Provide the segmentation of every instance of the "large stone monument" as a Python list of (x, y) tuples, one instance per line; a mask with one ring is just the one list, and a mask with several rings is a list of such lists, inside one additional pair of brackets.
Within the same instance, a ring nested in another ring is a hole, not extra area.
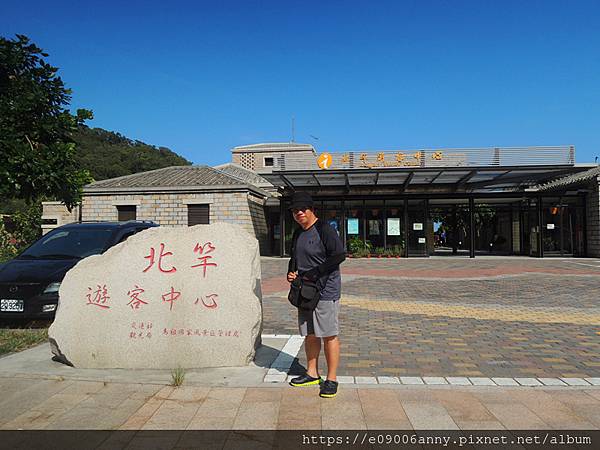
[(260, 262), (258, 241), (239, 226), (223, 223), (185, 228), (151, 228), (137, 234), (103, 254), (85, 258), (67, 273), (61, 285), (59, 307), (49, 333), (52, 350), (58, 359), (79, 368), (192, 368), (248, 365), (253, 359), (256, 347), (260, 344), (262, 313), (260, 282)]

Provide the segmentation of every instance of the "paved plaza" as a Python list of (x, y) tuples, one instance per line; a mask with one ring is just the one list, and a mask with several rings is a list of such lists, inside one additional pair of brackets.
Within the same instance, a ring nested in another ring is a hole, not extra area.
[(582, 429), (587, 430), (600, 428), (600, 389), (564, 388), (433, 387), (342, 387), (336, 399), (323, 400), (317, 396), (317, 387), (293, 388), (286, 386), (240, 387), (185, 386), (177, 388), (156, 384), (126, 383), (51, 379), (35, 380), (18, 378), (0, 378), (0, 388), (4, 394), (0, 402), (0, 429), (54, 429), (186, 430), (207, 429), (403, 429), (473, 430), (494, 429)]
[[(182, 387), (170, 387), (170, 370), (119, 370), (77, 369), (51, 361), (48, 343), (0, 359), (0, 429), (91, 429), (118, 430), (294, 429), (337, 430), (341, 429), (468, 430), (503, 429), (600, 429), (600, 261), (589, 259), (486, 258), (474, 260), (458, 258), (347, 260), (343, 265), (343, 291), (341, 321), (342, 356), (339, 393), (335, 399), (319, 399), (317, 387), (291, 388), (284, 381), (293, 374), (302, 372), (305, 363), (303, 340), (298, 337), (294, 309), (287, 303), (286, 259), (262, 258), (264, 323), (263, 338), (254, 363), (248, 367), (187, 370)], [(159, 446), (170, 448), (194, 446), (181, 443), (179, 435), (156, 435), (149, 442), (147, 434), (122, 445), (132, 448), (156, 445), (156, 439), (165, 439)]]
[[(484, 257), (474, 259), (439, 257), (426, 259), (349, 259), (342, 265), (343, 295), (340, 317), (342, 350), (339, 374), (350, 376), (502, 377), (600, 377), (600, 261), (592, 259), (551, 259)], [(288, 285), (284, 278), (288, 260), (276, 258), (263, 258), (264, 333), (297, 334), (295, 312), (286, 299)], [(305, 365), (304, 349), (298, 355), (300, 364)]]

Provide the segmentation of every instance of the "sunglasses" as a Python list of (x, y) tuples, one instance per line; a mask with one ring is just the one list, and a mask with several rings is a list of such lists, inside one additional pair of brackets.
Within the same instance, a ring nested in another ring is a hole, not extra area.
[(293, 214), (296, 214), (301, 211), (304, 212), (309, 209), (311, 208), (307, 206), (304, 207), (292, 208), (291, 210)]

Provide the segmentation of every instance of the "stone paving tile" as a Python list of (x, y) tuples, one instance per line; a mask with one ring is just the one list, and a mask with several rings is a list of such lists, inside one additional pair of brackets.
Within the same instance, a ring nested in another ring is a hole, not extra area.
[(520, 385), (525, 386), (533, 387), (534, 386), (542, 386), (542, 382), (541, 384), (537, 379), (533, 378), (515, 378), (515, 379)]
[(208, 393), (206, 397), (199, 407), (195, 415), (190, 422), (187, 429), (190, 430), (232, 429), (237, 412), (246, 392), (246, 388), (212, 388)]
[(444, 385), (448, 384), (448, 383), (444, 377), (423, 377), (423, 380), (425, 384), (432, 385)]
[(28, 379), (28, 386), (18, 391), (8, 393), (0, 402), (0, 426), (25, 413), (71, 385), (72, 382), (55, 380), (36, 380)]
[(600, 400), (589, 395), (586, 391), (569, 389), (567, 390), (556, 390), (546, 391), (554, 399), (569, 407), (576, 415), (594, 425), (594, 428), (600, 428)]
[(196, 402), (188, 402), (166, 399), (162, 403), (146, 423), (142, 427), (143, 430), (179, 430), (187, 428), (199, 408), (200, 404)]
[(551, 427), (543, 421), (525, 406), (521, 404), (505, 403), (489, 403), (483, 402), (484, 406), (496, 417), (498, 421), (502, 423), (505, 428), (510, 429), (532, 430), (547, 429)]
[(264, 429), (276, 429), (279, 415), (279, 409), (282, 397), (282, 392), (283, 388), (274, 388), (270, 389), (260, 388), (247, 388), (244, 396), (240, 404), (234, 421), (233, 428), (238, 429), (251, 429), (255, 428)]
[(506, 393), (507, 397), (521, 403), (534, 413), (545, 423), (551, 427), (557, 429), (590, 429), (595, 427), (591, 423), (577, 416), (572, 409), (553, 396), (552, 391), (544, 391), (537, 389), (536, 390), (514, 391)]
[(282, 393), (277, 428), (280, 429), (320, 429), (322, 425), (321, 418), (321, 405), (322, 399), (318, 397), (318, 388), (313, 389), (307, 388), (283, 388)]
[(380, 389), (358, 390), (363, 413), (367, 428), (372, 429), (411, 429), (412, 425), (405, 413), (399, 400), (396, 396), (394, 390)]
[(519, 382), (518, 384), (514, 379), (510, 378), (497, 377), (493, 377), (492, 380), (493, 381), (499, 386), (519, 386)]
[(557, 378), (539, 378), (538, 380), (543, 384), (547, 386), (567, 386), (567, 384)]
[(424, 429), (449, 430), (455, 430), (459, 428), (447, 411), (442, 405), (436, 402), (401, 401), (402, 406), (412, 425), (415, 430)]
[(400, 381), (398, 377), (380, 376), (381, 377), (377, 377), (378, 383), (381, 384), (400, 384)]
[(356, 388), (343, 387), (339, 389), (336, 397), (331, 399), (322, 399), (321, 407), (322, 430), (345, 429), (366, 430), (367, 426), (363, 412), (361, 402)]
[(432, 392), (434, 397), (446, 410), (456, 424), (462, 428), (467, 428), (466, 424), (478, 422), (489, 424), (495, 422), (499, 424), (498, 420), (489, 412), (478, 398), (468, 391), (445, 390), (439, 389)]
[(134, 414), (145, 404), (146, 400), (139, 398), (130, 398), (132, 397), (126, 399), (115, 408), (110, 409), (110, 414), (97, 418), (97, 429), (118, 429)]
[(94, 381), (74, 381), (64, 389), (63, 393), (67, 394), (80, 395), (90, 395), (96, 393), (102, 389), (107, 387), (109, 383)]
[(141, 429), (156, 412), (164, 401), (164, 399), (153, 397), (147, 401), (138, 409), (134, 413), (128, 417), (126, 421), (120, 425), (118, 429), (123, 430), (136, 430)]

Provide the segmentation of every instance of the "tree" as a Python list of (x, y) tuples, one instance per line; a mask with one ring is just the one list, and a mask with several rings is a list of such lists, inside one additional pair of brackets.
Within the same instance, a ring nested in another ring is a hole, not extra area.
[(84, 121), (92, 118), (91, 111), (81, 109), (73, 116), (68, 109), (71, 98), (71, 91), (65, 88), (63, 81), (57, 74), (58, 69), (43, 61), (48, 55), (22, 35), (17, 35), (15, 40), (11, 40), (0, 37), (0, 197), (7, 199), (16, 198), (30, 202), (46, 197), (62, 201), (70, 209), (81, 201), (83, 186), (92, 181), (88, 171), (80, 168), (75, 159), (76, 145), (70, 136)]

